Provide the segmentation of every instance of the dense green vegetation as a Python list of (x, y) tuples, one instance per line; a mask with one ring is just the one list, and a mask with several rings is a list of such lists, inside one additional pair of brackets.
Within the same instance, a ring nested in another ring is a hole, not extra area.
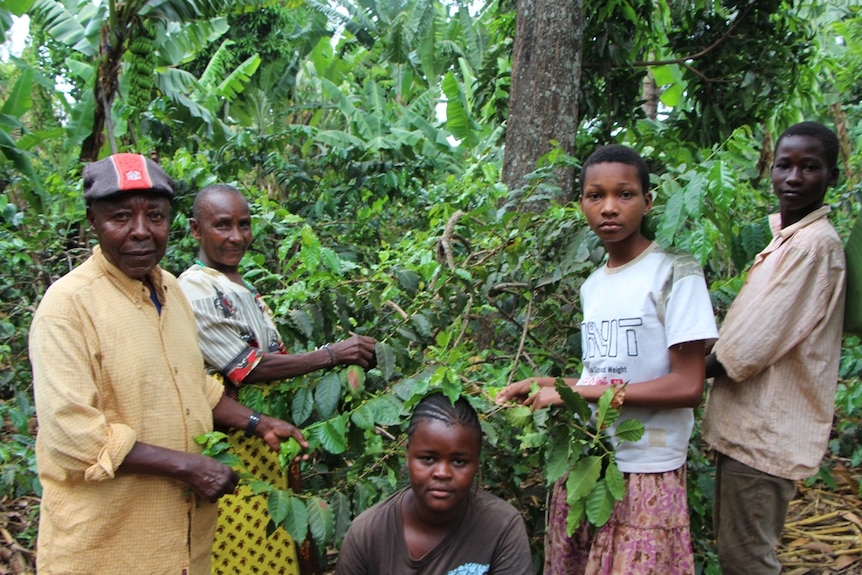
[[(314, 459), (303, 466), (304, 493), (274, 492), (270, 499), (273, 516), (297, 536), (309, 531), (320, 545), (337, 545), (352, 517), (403, 484), (401, 426), (416, 397), (431, 388), (468, 395), (481, 414), (487, 439), (482, 481), (523, 509), (531, 534), (544, 532), (545, 479), (558, 472), (560, 439), (549, 412), (494, 408), (491, 398), (504, 384), (534, 374), (576, 374), (580, 363), (578, 287), (603, 256), (576, 205), (561, 203), (553, 168), (576, 165), (599, 143), (614, 141), (638, 148), (652, 167), (656, 206), (649, 225), (658, 242), (691, 251), (704, 266), (719, 319), (738, 291), (748, 262), (768, 241), (765, 217), (773, 208), (768, 176), (772, 143), (783, 128), (799, 119), (819, 120), (835, 128), (842, 141), (842, 179), (828, 197), (836, 227), (845, 239), (858, 211), (860, 195), (862, 12), (855, 2), (588, 1), (577, 154), (551, 153), (539, 159), (524, 188), (508, 189), (500, 183), (516, 3), (501, 0), (476, 11), (465, 3), (434, 0), (253, 2), (188, 1), (68, 2), (19, 0), (0, 7), (0, 32), (8, 34), (12, 15), (30, 14), (31, 41), (24, 53), (0, 64), (0, 260), (0, 412), (6, 424), (0, 448), (0, 496), (39, 495), (33, 455), (34, 413), (26, 343), (30, 317), (48, 285), (86, 258), (95, 239), (84, 224), (80, 160), (117, 150), (153, 153), (179, 186), (172, 236), (163, 267), (177, 275), (191, 263), (197, 248), (186, 230), (194, 191), (215, 181), (236, 183), (252, 201), (255, 242), (243, 265), (245, 276), (266, 295), (289, 349), (302, 352), (355, 332), (378, 338), (378, 367), (364, 374), (349, 370), (242, 389), (245, 402), (302, 426), (316, 448)], [(862, 465), (862, 342), (848, 335), (844, 345), (832, 454)], [(696, 434), (689, 455), (690, 502), (700, 568), (711, 574), (711, 473)], [(643, 110), (645, 81), (658, 89), (657, 116)], [(33, 545), (35, 526), (18, 540)], [(815, 480), (830, 482), (828, 466)]]

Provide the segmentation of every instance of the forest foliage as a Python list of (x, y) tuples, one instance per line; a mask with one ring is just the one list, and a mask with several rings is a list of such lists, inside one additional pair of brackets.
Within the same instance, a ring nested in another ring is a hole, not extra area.
[[(516, 3), (504, 0), (482, 6), (436, 0), (308, 0), (289, 3), (176, 0), (117, 2), (21, 0), (0, 7), (0, 31), (8, 35), (13, 16), (30, 15), (30, 42), (24, 52), (0, 62), (0, 259), (0, 410), (6, 429), (0, 446), (0, 495), (11, 497), (40, 493), (33, 455), (34, 414), (26, 336), (32, 314), (47, 286), (86, 258), (95, 239), (84, 223), (80, 161), (87, 149), (101, 157), (115, 149), (153, 154), (179, 185), (165, 269), (179, 275), (197, 254), (186, 224), (195, 191), (217, 181), (239, 185), (251, 202), (255, 242), (242, 264), (243, 276), (265, 295), (289, 350), (300, 353), (357, 332), (378, 338), (378, 365), (367, 372), (346, 369), (242, 388), (242, 399), (257, 409), (297, 423), (314, 447), (314, 457), (302, 464), (303, 492), (269, 490), (271, 516), (301, 540), (308, 532), (320, 547), (337, 546), (352, 517), (405, 484), (402, 428), (413, 404), (431, 389), (467, 396), (480, 413), (487, 440), (482, 482), (523, 510), (529, 532), (541, 534), (547, 483), (573, 468), (569, 432), (557, 423), (563, 414), (493, 406), (493, 397), (505, 384), (535, 374), (562, 376), (580, 372), (579, 286), (604, 255), (576, 204), (564, 204), (552, 170), (558, 165), (577, 166), (599, 143), (618, 142), (637, 148), (650, 163), (655, 204), (648, 227), (658, 243), (690, 251), (703, 265), (719, 320), (741, 286), (747, 266), (770, 237), (765, 218), (774, 208), (767, 175), (772, 145), (783, 127), (806, 118), (833, 126), (842, 141), (841, 183), (828, 194), (836, 227), (845, 239), (857, 214), (860, 195), (862, 12), (856, 2), (588, 0), (577, 154), (554, 151), (538, 160), (524, 187), (510, 190), (500, 183)], [(848, 334), (843, 349), (832, 454), (862, 465), (862, 342)], [(699, 569), (711, 573), (711, 473), (696, 430), (689, 456), (689, 492)], [(595, 524), (612, 505), (613, 476), (585, 510)], [(217, 456), (224, 444), (211, 435), (207, 449)], [(581, 458), (591, 477), (605, 466)], [(832, 480), (826, 466), (816, 480)]]

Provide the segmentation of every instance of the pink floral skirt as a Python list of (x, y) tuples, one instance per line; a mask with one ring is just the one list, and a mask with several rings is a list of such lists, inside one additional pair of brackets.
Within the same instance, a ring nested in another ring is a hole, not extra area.
[(545, 544), (545, 560), (544, 575), (689, 575), (694, 572), (694, 562), (690, 534), (690, 523), (687, 500), (685, 465), (678, 470), (662, 473), (626, 474), (626, 494), (623, 500), (616, 503), (609, 521), (592, 535), (585, 521), (570, 539), (566, 534), (566, 519), (568, 512), (564, 478), (555, 484), (548, 514), (548, 531)]

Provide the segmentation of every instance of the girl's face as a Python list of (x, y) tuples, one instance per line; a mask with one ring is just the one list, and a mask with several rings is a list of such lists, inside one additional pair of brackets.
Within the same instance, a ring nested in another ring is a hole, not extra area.
[(591, 165), (583, 176), (585, 178), (583, 192), (580, 200), (581, 206), (591, 228), (606, 246), (619, 242), (630, 242), (633, 238), (640, 239), (640, 230), (641, 222), (652, 206), (651, 195), (641, 187), (637, 166), (614, 162), (604, 162)]
[(479, 439), (475, 430), (457, 423), (451, 425), (435, 420), (424, 420), (416, 427), (407, 447), (407, 463), (411, 488), (414, 495), (415, 510), (420, 517), (433, 517), (435, 523), (458, 519), (463, 509), (479, 468)]

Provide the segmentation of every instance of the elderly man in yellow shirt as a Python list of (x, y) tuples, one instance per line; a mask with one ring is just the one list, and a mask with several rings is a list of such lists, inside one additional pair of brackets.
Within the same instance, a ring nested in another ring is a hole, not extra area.
[(49, 287), (35, 314), (30, 333), (30, 353), (39, 426), (36, 444), (37, 463), (43, 488), (37, 555), (39, 574), (138, 573), (142, 574), (203, 575), (210, 573), (210, 553), (216, 521), (218, 497), (234, 491), (238, 478), (232, 469), (204, 455), (194, 438), (219, 426), (243, 429), (261, 438), (274, 450), (289, 436), (308, 446), (298, 429), (285, 421), (258, 414), (225, 395), (223, 387), (206, 374), (196, 335), (194, 317), (174, 277), (157, 266), (166, 251), (174, 183), (155, 162), (137, 154), (116, 154), (84, 168), (84, 191), (88, 221), (99, 242), (90, 259)]

